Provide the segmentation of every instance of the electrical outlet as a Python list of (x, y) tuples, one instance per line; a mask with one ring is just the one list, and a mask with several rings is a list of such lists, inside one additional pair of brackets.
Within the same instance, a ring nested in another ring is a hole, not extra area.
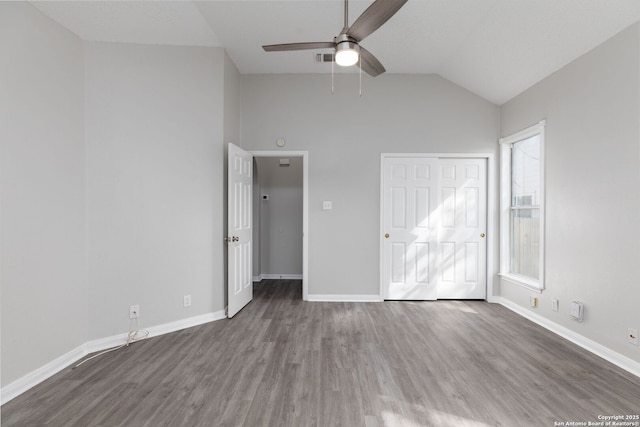
[(638, 345), (639, 343), (638, 331), (636, 329), (630, 328), (628, 330), (627, 338), (628, 342), (634, 345)]
[(140, 315), (140, 309), (139, 305), (131, 305), (130, 308), (129, 315), (130, 319), (134, 319), (139, 317)]
[(551, 302), (552, 304), (551, 308), (553, 312), (558, 312), (559, 310), (559, 301), (556, 299), (552, 299)]
[(537, 308), (538, 304), (538, 299), (535, 297), (531, 296), (530, 299), (530, 306), (534, 308)]
[(573, 301), (570, 306), (570, 317), (575, 320), (581, 322), (583, 321), (585, 307), (584, 309), (584, 304), (578, 301)]
[(191, 299), (191, 295), (185, 295), (183, 298), (183, 303), (184, 307), (190, 307), (192, 303)]

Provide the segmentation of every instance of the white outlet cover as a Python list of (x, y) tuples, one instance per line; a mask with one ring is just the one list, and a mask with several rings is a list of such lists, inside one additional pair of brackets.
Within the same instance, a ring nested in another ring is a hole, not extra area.
[(551, 306), (552, 311), (557, 312), (559, 311), (559, 301), (556, 299), (552, 299), (552, 308)]
[(134, 319), (140, 317), (140, 309), (139, 305), (131, 305), (129, 315), (130, 319)]
[(332, 210), (332, 202), (330, 201), (323, 201), (323, 210)]

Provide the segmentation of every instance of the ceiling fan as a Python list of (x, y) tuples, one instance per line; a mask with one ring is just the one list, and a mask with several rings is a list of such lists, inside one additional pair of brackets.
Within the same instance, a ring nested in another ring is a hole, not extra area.
[(310, 42), (266, 45), (262, 46), (266, 52), (281, 51), (289, 51), (333, 48), (335, 61), (338, 65), (345, 66), (359, 65), (360, 69), (373, 77), (386, 72), (385, 68), (375, 56), (359, 44), (365, 38), (382, 26), (388, 20), (405, 4), (408, 0), (375, 0), (356, 20), (349, 28), (348, 22), (348, 0), (344, 0), (344, 26), (339, 35), (335, 37), (333, 41), (325, 42)]

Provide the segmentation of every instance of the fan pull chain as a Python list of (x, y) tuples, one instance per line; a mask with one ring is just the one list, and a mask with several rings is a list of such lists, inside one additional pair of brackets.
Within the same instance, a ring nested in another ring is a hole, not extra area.
[(359, 55), (359, 59), (358, 57), (360, 63), (359, 66), (359, 95), (361, 98), (362, 94), (362, 55)]
[(335, 54), (335, 50), (332, 54), (331, 69), (331, 90), (332, 96), (334, 93), (334, 70)]

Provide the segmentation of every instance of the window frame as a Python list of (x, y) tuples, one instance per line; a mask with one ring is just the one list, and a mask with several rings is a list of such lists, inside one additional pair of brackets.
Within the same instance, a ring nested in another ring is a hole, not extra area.
[[(500, 185), (500, 271), (499, 275), (502, 279), (541, 293), (544, 288), (545, 218), (545, 134), (546, 119), (538, 123), (504, 138), (499, 138), (501, 166)], [(511, 272), (512, 234), (511, 220), (512, 202), (512, 192), (511, 188), (512, 178), (511, 172), (512, 158), (512, 145), (537, 135), (540, 139), (540, 196), (539, 215), (540, 219), (539, 242), (539, 270), (538, 279)]]

